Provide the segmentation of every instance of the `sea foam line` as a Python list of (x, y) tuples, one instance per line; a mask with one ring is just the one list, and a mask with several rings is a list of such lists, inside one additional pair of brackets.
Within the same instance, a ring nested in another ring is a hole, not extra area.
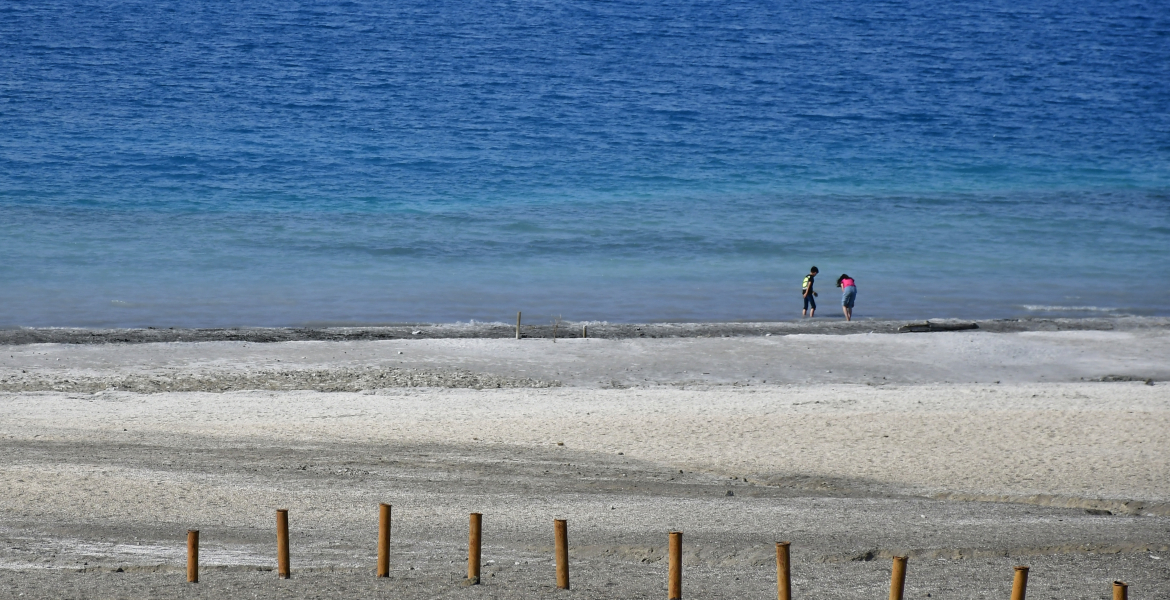
[(1069, 311), (1094, 312), (1116, 312), (1122, 309), (1117, 308), (1088, 306), (1066, 306), (1044, 305), (1022, 305), (1024, 309), (1029, 311), (1044, 312)]

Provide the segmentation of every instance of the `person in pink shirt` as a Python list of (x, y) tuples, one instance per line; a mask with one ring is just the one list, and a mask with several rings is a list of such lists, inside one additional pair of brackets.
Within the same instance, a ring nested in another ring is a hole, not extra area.
[(837, 280), (836, 287), (842, 288), (842, 301), (844, 314), (847, 321), (851, 321), (852, 313), (857, 292), (856, 284), (853, 278), (846, 274), (842, 274)]

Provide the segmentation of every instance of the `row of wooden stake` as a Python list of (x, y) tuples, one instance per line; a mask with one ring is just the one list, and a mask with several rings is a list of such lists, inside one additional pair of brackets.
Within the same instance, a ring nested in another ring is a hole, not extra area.
[[(682, 532), (668, 532), (668, 600), (682, 600)], [(559, 589), (569, 589), (567, 521), (557, 518), (554, 522), (556, 584)], [(471, 513), (469, 527), (468, 565), (467, 578), (473, 584), (480, 583), (482, 513)], [(379, 507), (379, 519), (377, 577), (389, 577), (389, 547), (391, 528), (391, 505), (383, 503)], [(286, 579), (291, 578), (288, 529), (288, 509), (278, 509), (276, 513), (278, 577)], [(789, 542), (776, 542), (777, 590), (778, 600), (791, 600), (791, 592)], [(908, 556), (894, 556), (893, 561), (889, 600), (902, 600), (903, 596)], [(188, 530), (188, 543), (187, 580), (193, 583), (199, 581), (198, 562), (199, 530)], [(1025, 600), (1029, 566), (1016, 566), (1010, 600)], [(1113, 581), (1113, 600), (1128, 600), (1128, 585), (1120, 581)]]

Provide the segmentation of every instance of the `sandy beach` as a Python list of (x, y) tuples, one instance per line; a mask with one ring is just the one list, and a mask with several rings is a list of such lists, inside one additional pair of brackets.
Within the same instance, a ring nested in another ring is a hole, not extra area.
[[(111, 343), (13, 343), (0, 348), (0, 490), (0, 597), (558, 597), (552, 576), (552, 518), (568, 518), (575, 598), (665, 597), (665, 533), (683, 530), (687, 597), (766, 597), (776, 592), (772, 542), (792, 540), (795, 593), (802, 597), (861, 598), (885, 593), (892, 555), (909, 554), (908, 597), (954, 598), (1007, 597), (1013, 564), (1032, 565), (1029, 597), (1105, 597), (1114, 578), (1130, 582), (1133, 598), (1170, 595), (1170, 329), (1159, 321), (1131, 327), (921, 333), (776, 333), (593, 338), (461, 338)], [(388, 581), (372, 578), (377, 503), (394, 504), (392, 572)], [(485, 513), (484, 583), (463, 588), (468, 512)], [(290, 509), (294, 578), (276, 580), (274, 509)], [(185, 531), (201, 529), (204, 578), (197, 586), (183, 582)]]
[[(488, 2), (376, 1), (128, 2), (50, 0), (0, 5), (0, 600), (278, 599), (727, 600), (1112, 600), (1116, 581), (1136, 600), (1170, 596), (1170, 2)], [(791, 596), (777, 571), (790, 542)], [(467, 575), (476, 540), (482, 541), (482, 575)], [(1012, 587), (1027, 565), (1027, 597)], [(556, 585), (568, 561), (572, 589)], [(202, 576), (187, 582), (191, 555)]]

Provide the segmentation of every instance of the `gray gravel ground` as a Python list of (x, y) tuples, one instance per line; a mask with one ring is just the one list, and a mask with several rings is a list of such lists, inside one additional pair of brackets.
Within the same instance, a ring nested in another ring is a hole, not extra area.
[[(146, 443), (0, 442), (6, 460), (22, 464), (69, 462), (100, 480), (104, 464), (139, 471), (150, 479), (182, 482), (196, 502), (157, 500), (135, 512), (133, 501), (104, 507), (99, 499), (73, 499), (74, 507), (34, 506), (5, 512), (0, 531), (0, 597), (53, 598), (236, 597), (278, 598), (397, 597), (524, 597), (639, 598), (664, 597), (666, 532), (683, 530), (687, 597), (735, 598), (768, 597), (774, 592), (774, 540), (792, 540), (797, 597), (858, 598), (880, 596), (888, 582), (890, 556), (910, 555), (908, 597), (955, 598), (1006, 597), (1015, 563), (1032, 565), (1030, 598), (1106, 598), (1113, 578), (1131, 583), (1135, 599), (1170, 596), (1170, 517), (1090, 514), (1083, 510), (981, 502), (954, 502), (881, 494), (841, 481), (778, 486), (675, 470), (615, 455), (503, 446), (397, 446), (329, 443), (204, 445), (194, 440), (165, 447)], [(394, 504), (393, 577), (383, 582), (372, 578), (377, 503), (381, 500)], [(552, 519), (569, 519), (574, 590), (566, 594), (552, 588)], [(465, 569), (467, 513), (484, 513), (484, 584), (473, 590), (460, 586)], [(274, 513), (275, 506), (289, 507), (294, 578), (280, 582), (275, 575)], [(187, 528), (201, 529), (204, 570), (200, 584), (186, 585), (182, 569)], [(231, 495), (220, 495), (224, 481), (231, 481)], [(199, 489), (217, 490), (201, 498)]]
[(95, 344), (44, 343), (0, 346), (0, 391), (96, 392), (109, 389), (152, 393), (169, 391), (288, 390), (346, 391), (407, 387), (481, 388), (566, 387), (595, 388), (737, 386), (832, 383), (873, 385), (951, 383), (1029, 383), (1170, 380), (1170, 328), (1143, 327), (1129, 330), (992, 333), (982, 330), (933, 333), (830, 335), (756, 335), (748, 337), (707, 337), (543, 340), (475, 339), (411, 339), (339, 342), (303, 341), (260, 343), (237, 341)]
[[(6, 597), (79, 599), (102, 598), (289, 598), (331, 600), (342, 598), (551, 598), (601, 599), (666, 597), (666, 566), (661, 563), (618, 563), (596, 560), (575, 560), (570, 592), (556, 589), (549, 564), (531, 562), (492, 571), (480, 586), (462, 587), (457, 564), (446, 568), (392, 569), (389, 579), (375, 579), (371, 569), (343, 569), (295, 572), (291, 580), (279, 580), (271, 570), (206, 570), (200, 583), (186, 584), (182, 573), (175, 569), (146, 572), (0, 571), (0, 594)], [(1130, 598), (1165, 598), (1170, 571), (1163, 561), (1137, 562), (1129, 556), (1032, 556), (1027, 598), (1105, 600), (1111, 598), (1111, 579), (1121, 577), (1130, 585)], [(989, 558), (976, 561), (910, 561), (905, 591), (905, 599), (988, 598), (1008, 599), (1015, 558)], [(886, 597), (890, 568), (886, 561), (822, 564), (794, 558), (793, 591), (794, 598), (841, 599)], [(683, 598), (775, 598), (775, 573), (772, 567), (689, 566), (684, 568)]]
[(238, 390), (264, 390), (277, 391), (308, 390), (326, 392), (356, 391), (402, 387), (454, 388), (488, 389), (495, 388), (538, 388), (559, 387), (559, 382), (520, 377), (510, 377), (453, 369), (435, 370), (367, 367), (363, 368), (302, 369), (293, 370), (254, 369), (243, 372), (190, 373), (95, 375), (63, 375), (47, 373), (11, 373), (0, 375), (0, 391), (55, 391), (81, 393), (124, 391), (141, 393), (180, 392), (222, 392)]

